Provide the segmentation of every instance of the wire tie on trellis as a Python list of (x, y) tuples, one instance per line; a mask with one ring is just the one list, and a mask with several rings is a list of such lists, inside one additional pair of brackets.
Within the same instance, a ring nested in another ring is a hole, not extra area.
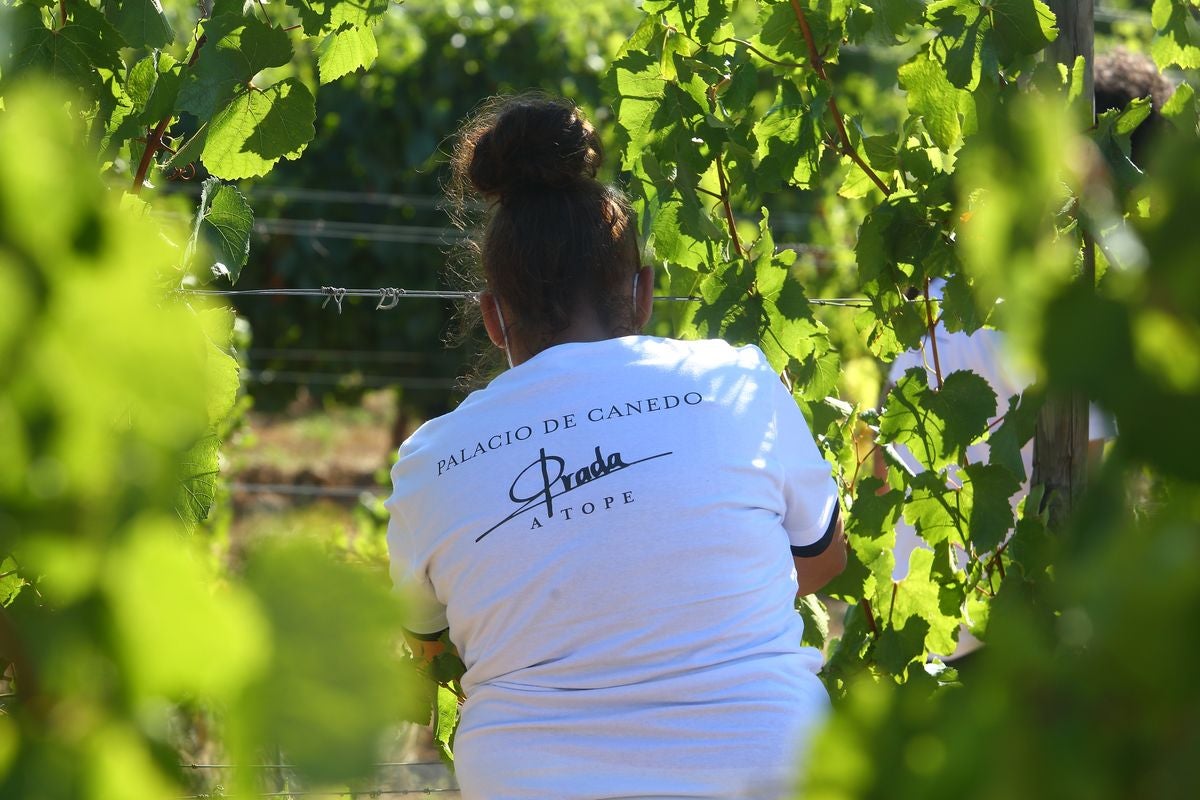
[(378, 289), (380, 295), (380, 299), (375, 310), (390, 310), (396, 307), (401, 296), (408, 293), (404, 288), (382, 287)]
[(325, 309), (330, 299), (334, 300), (339, 316), (342, 312), (342, 302), (346, 295), (347, 289), (343, 288), (328, 286), (321, 286), (321, 292), (326, 298), (321, 307)]

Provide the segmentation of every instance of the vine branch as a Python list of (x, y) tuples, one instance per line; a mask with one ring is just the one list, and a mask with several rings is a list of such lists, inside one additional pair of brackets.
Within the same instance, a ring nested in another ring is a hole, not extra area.
[(728, 184), (720, 154), (717, 155), (716, 165), (720, 191), (720, 198), (725, 214), (727, 225), (736, 251), (741, 258), (746, 258), (746, 253), (737, 231), (735, 219), (731, 205)]
[(719, 45), (733, 43), (740, 45), (757, 55), (766, 62), (779, 66), (789, 68), (798, 69), (804, 66), (797, 63), (780, 61), (768, 56), (748, 41), (737, 37), (731, 37), (713, 42), (714, 45)]
[[(172, 118), (172, 114), (168, 113), (166, 117), (159, 121), (149, 135), (131, 186), (131, 192), (136, 195), (140, 193), (145, 181), (146, 176), (158, 151), (163, 145), (163, 140)], [(189, 69), (195, 64), (201, 49), (206, 40), (206, 35), (201, 35), (196, 41), (186, 65)]]
[(929, 339), (931, 347), (937, 385), (938, 390), (941, 390), (943, 383), (943, 379), (936, 336), (936, 324), (932, 315), (930, 293), (930, 280), (927, 276), (925, 280), (923, 293), (929, 334)]
[(863, 598), (860, 601), (860, 605), (864, 612), (866, 621), (869, 629), (874, 638), (878, 638), (879, 634), (879, 630), (872, 609), (869, 599)]
[(815, 40), (803, 9), (797, 0), (789, 0), (792, 7), (808, 50), (810, 62), (818, 77), (830, 86), (830, 94), (827, 104), (835, 123), (842, 146), (842, 152), (864, 171), (886, 197), (892, 193), (891, 189), (859, 154), (852, 144), (845, 125), (844, 117), (838, 106), (831, 82), (826, 72), (824, 62), (816, 47)]

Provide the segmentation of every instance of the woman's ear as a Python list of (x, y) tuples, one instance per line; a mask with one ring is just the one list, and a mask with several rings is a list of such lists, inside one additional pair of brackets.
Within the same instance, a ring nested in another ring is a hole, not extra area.
[(647, 325), (653, 312), (654, 287), (654, 271), (652, 266), (643, 266), (637, 271), (636, 290), (634, 298), (634, 328), (639, 331)]
[(496, 296), (489, 291), (484, 291), (478, 296), (485, 329), (491, 342), (498, 348), (505, 349), (505, 334), (498, 310)]

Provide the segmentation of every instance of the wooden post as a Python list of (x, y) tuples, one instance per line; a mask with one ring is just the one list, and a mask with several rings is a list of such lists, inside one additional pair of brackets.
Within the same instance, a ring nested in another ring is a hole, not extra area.
[[(1087, 398), (1078, 393), (1049, 395), (1039, 415), (1035, 433), (1031, 484), (1044, 486), (1043, 507), (1048, 513), (1048, 522), (1051, 530), (1062, 530), (1085, 486), (1087, 469), (1089, 408)], [(1084, 91), (1094, 111), (1094, 0), (1049, 0), (1049, 4), (1056, 16), (1059, 36), (1046, 50), (1047, 57), (1071, 66), (1080, 55), (1084, 58)], [(1080, 279), (1095, 286), (1095, 247), (1090, 235), (1084, 232), (1082, 246), (1083, 263)]]

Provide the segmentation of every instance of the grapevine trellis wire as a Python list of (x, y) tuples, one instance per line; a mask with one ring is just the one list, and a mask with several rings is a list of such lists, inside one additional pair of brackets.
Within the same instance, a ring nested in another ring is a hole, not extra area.
[[(477, 301), (481, 293), (471, 291), (411, 289), (394, 287), (350, 288), (323, 286), (323, 287), (251, 289), (240, 290), (228, 289), (178, 289), (177, 293), (188, 296), (237, 297), (281, 296), (292, 297), (323, 297), (322, 308), (332, 300), (340, 314), (342, 310), (342, 302), (348, 297), (370, 297), (378, 300), (375, 310), (392, 310), (402, 299), (439, 299), (463, 301)], [(845, 297), (841, 298), (820, 298), (808, 300), (809, 304), (817, 306), (859, 308), (871, 307), (871, 299), (863, 297)], [(657, 295), (653, 298), (657, 302), (704, 302), (702, 297), (691, 295)]]

